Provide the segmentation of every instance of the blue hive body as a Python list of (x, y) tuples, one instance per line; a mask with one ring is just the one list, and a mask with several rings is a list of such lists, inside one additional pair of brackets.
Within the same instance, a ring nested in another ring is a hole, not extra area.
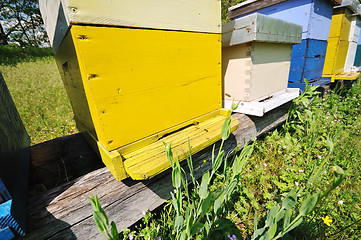
[(327, 46), (327, 42), (329, 34), (334, 4), (327, 0), (288, 0), (265, 8), (256, 10), (256, 12), (297, 24), (302, 25), (303, 27), (302, 42), (293, 46), (288, 87), (295, 87), (303, 89), (305, 84), (303, 79), (305, 78), (314, 85), (321, 85), (329, 82), (331, 79), (321, 79), (326, 52)]

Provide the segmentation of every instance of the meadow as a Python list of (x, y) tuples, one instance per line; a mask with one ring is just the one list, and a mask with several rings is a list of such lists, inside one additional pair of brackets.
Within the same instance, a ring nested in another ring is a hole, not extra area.
[[(187, 183), (187, 174), (173, 158), (170, 145), (166, 145), (165, 150), (173, 170), (172, 175), (174, 190), (171, 194), (172, 198), (169, 202), (152, 213), (144, 209), (144, 216), (141, 222), (129, 229), (123, 230), (119, 238), (115, 223), (110, 223), (97, 197), (91, 197), (94, 213), (94, 219), (106, 239), (261, 239), (361, 239), (361, 168), (360, 164), (361, 150), (361, 122), (360, 118), (361, 92), (361, 83), (357, 82), (350, 82), (341, 88), (337, 87), (321, 97), (314, 87), (309, 86), (295, 101), (289, 112), (289, 117), (283, 126), (270, 132), (264, 138), (256, 140), (230, 159), (226, 159), (227, 154), (222, 151), (215, 153), (212, 162), (214, 168), (207, 172), (198, 180), (194, 179), (190, 170), (191, 182)], [(221, 134), (224, 141), (228, 136), (226, 123)], [(192, 160), (188, 157), (187, 166), (192, 170)]]
[[(173, 164), (173, 178), (175, 190), (172, 200), (154, 212), (144, 211), (144, 217), (140, 223), (120, 233), (120, 237), (116, 237), (114, 223), (111, 227), (95, 197), (92, 201), (98, 222), (105, 236), (105, 230), (113, 228), (114, 235), (110, 234), (105, 238), (116, 239), (204, 239), (212, 238), (223, 239), (361, 239), (361, 168), (360, 164), (361, 152), (361, 82), (356, 81), (334, 89), (320, 97), (314, 88), (309, 87), (300, 97), (295, 100), (286, 123), (245, 147), (241, 153), (225, 161), (226, 152), (215, 153), (212, 170), (199, 179), (192, 179), (190, 186), (184, 182), (185, 176), (181, 166), (171, 158), (171, 148), (166, 146), (165, 150)], [(53, 57), (52, 56), (9, 65), (1, 64), (0, 69), (7, 84), (33, 144), (38, 143), (76, 132), (72, 111)], [(227, 137), (227, 128), (222, 133), (223, 139)]]
[(31, 139), (32, 145), (59, 137), (77, 132), (69, 100), (68, 99), (60, 75), (53, 57), (49, 57), (32, 59), (25, 61), (10, 60), (5, 64), (0, 65), (0, 71), (4, 78), (28, 133)]

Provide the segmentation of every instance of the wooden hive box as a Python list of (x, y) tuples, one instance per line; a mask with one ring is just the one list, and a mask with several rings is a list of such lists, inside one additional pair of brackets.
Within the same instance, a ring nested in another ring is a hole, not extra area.
[(30, 153), (30, 139), (25, 129), (12, 98), (3, 78), (0, 72), (0, 159), (0, 239), (11, 239), (16, 236), (22, 236), (25, 234), (26, 220), (26, 203), (28, 183), (28, 176)]
[[(354, 10), (353, 11), (355, 12), (352, 17), (349, 38), (349, 44), (344, 70), (346, 72), (350, 72), (357, 71), (359, 66), (360, 66), (360, 56), (359, 50), (360, 52), (358, 45), (360, 41), (361, 18), (361, 5), (357, 2), (354, 4), (357, 6), (353, 6), (349, 3)], [(342, 6), (347, 3), (346, 2), (342, 2)]]
[(341, 5), (336, 7), (333, 12), (331, 28), (329, 36), (328, 44), (323, 75), (325, 77), (330, 77), (332, 82), (336, 80), (354, 80), (358, 78), (360, 74), (351, 71), (351, 66), (356, 54), (357, 43), (360, 31), (358, 19), (354, 14), (358, 12), (360, 5), (359, 0), (343, 0)]
[[(134, 179), (147, 179), (170, 167), (164, 151), (163, 142), (171, 142), (175, 156), (182, 160), (188, 148), (188, 137), (191, 143), (192, 152), (196, 152), (218, 140), (220, 136), (220, 129), (228, 112), (222, 111), (221, 67), (220, 1), (216, 0), (187, 0), (175, 1), (157, 0), (149, 2), (144, 0), (127, 1), (71, 0), (67, 1), (41, 0), (40, 7), (45, 24), (55, 51), (55, 57), (71, 103), (79, 130), (86, 133), (92, 146), (99, 151), (103, 161), (115, 177), (120, 180), (130, 176)], [(237, 126), (237, 120), (232, 122), (233, 131)]]
[(259, 13), (303, 26), (302, 39), (301, 43), (293, 46), (291, 59), (291, 63), (289, 77), (289, 87), (296, 87), (302, 89), (305, 87), (305, 77), (312, 85), (322, 85), (330, 81), (327, 79), (321, 79), (323, 70), (327, 46), (327, 42), (329, 34), (333, 9), (334, 5), (339, 5), (341, 1), (319, 0), (277, 0), (273, 1), (259, 0), (250, 0), (229, 8), (229, 16), (232, 20), (254, 12)]
[[(298, 96), (299, 89), (292, 90), (287, 88), (287, 83), (290, 66), (290, 62), (292, 49), (292, 45), (301, 42), (302, 26), (287, 22), (257, 13), (256, 13), (222, 24), (222, 73), (224, 81), (224, 103), (226, 108), (230, 108), (232, 101), (242, 101), (235, 111), (254, 115), (261, 116), (266, 112)], [(278, 102), (266, 103), (260, 101), (270, 97), (272, 95), (277, 95)]]

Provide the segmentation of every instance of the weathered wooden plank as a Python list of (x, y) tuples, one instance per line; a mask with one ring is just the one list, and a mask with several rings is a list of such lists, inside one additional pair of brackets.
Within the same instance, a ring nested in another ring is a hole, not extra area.
[[(103, 239), (92, 219), (92, 209), (88, 199), (90, 194), (98, 194), (101, 203), (108, 215), (110, 219), (115, 221), (119, 230), (127, 227), (133, 224), (142, 217), (142, 211), (146, 209), (153, 210), (162, 204), (170, 197), (169, 193), (173, 188), (171, 180), (170, 170), (152, 179), (145, 181), (134, 181), (129, 179), (119, 182), (114, 179), (106, 168), (101, 168), (67, 183), (52, 189), (41, 195), (33, 198), (28, 198), (28, 233), (24, 239)], [(239, 127), (224, 145), (226, 151), (232, 150), (237, 144), (242, 146), (253, 138), (261, 135), (285, 121), (287, 115), (288, 105), (272, 111), (267, 114), (262, 118), (254, 117), (249, 117), (243, 114), (235, 114), (232, 116), (240, 121)], [(210, 157), (212, 147), (208, 147), (194, 156), (195, 164), (195, 171), (198, 177), (206, 170), (209, 169), (211, 164)], [(219, 142), (215, 145), (219, 148)], [(81, 155), (87, 155), (86, 152)], [(85, 151), (89, 151), (88, 147)], [(202, 162), (205, 158), (206, 162)]]
[[(3, 201), (7, 201), (10, 205), (10, 210), (2, 212), (1, 205), (6, 203), (0, 203), (0, 228), (7, 228), (6, 224), (17, 234), (25, 234), (26, 201), (28, 181), (28, 174), (30, 154), (30, 139), (26, 131), (15, 105), (1, 73), (0, 74), (0, 178), (6, 189), (0, 195), (3, 195)], [(10, 194), (11, 199), (8, 198)]]
[[(260, 9), (265, 8), (269, 6), (272, 6), (279, 3), (287, 1), (288, 0), (260, 0), (256, 1), (247, 1), (247, 4), (243, 3), (243, 5), (238, 5), (234, 6), (229, 9), (229, 18), (232, 19), (255, 11)], [(244, 6), (241, 8), (239, 8), (239, 6)]]
[(142, 0), (124, 1), (100, 0), (39, 0), (39, 6), (49, 38), (54, 51), (56, 53), (68, 29), (73, 24), (88, 24), (121, 26), (142, 28), (165, 29), (183, 31), (205, 32), (212, 33), (220, 33), (220, 26), (221, 22), (220, 13), (221, 5), (219, 0), (196, 0), (192, 1), (186, 0), (173, 1), (163, 0), (154, 0), (150, 1)]

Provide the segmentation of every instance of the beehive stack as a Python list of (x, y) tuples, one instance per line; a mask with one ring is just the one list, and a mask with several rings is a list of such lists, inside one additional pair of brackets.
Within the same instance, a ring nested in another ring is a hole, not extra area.
[[(222, 105), (221, 90), (221, 49), (220, 2), (216, 0), (183, 0), (177, 1), (157, 0), (153, 1), (139, 0), (132, 1), (68, 0), (40, 0), (40, 8), (48, 34), (51, 40), (58, 66), (74, 111), (75, 119), (79, 130), (85, 132), (94, 149), (98, 149), (103, 160), (114, 176), (119, 180), (130, 176), (135, 179), (146, 179), (162, 171), (170, 166), (164, 154), (162, 142), (156, 141), (163, 136), (196, 123), (205, 124), (205, 128), (219, 129), (224, 113), (220, 109)], [(185, 143), (188, 137), (194, 136), (191, 131), (187, 133), (180, 131), (174, 139), (161, 139), (173, 142), (177, 157), (184, 158), (181, 152), (187, 150)], [(220, 138), (217, 133), (218, 138), (212, 135), (211, 141), (194, 139), (194, 150), (203, 148)]]
[[(223, 48), (222, 57), (222, 62), (224, 85), (224, 98), (226, 108), (230, 108), (232, 101), (238, 101), (242, 102), (235, 111), (253, 115), (261, 116), (266, 112), (298, 96), (298, 89), (291, 94), (286, 94), (292, 47), (292, 45), (301, 42), (302, 26), (287, 22), (260, 14), (255, 13), (250, 15), (240, 18), (222, 25), (222, 44)], [(284, 98), (266, 109), (256, 107), (257, 103), (277, 93), (282, 94)], [(253, 102), (247, 109), (244, 105), (248, 102)]]
[(331, 81), (340, 80), (353, 80), (358, 78), (359, 74), (356, 72), (351, 72), (351, 68), (354, 62), (360, 30), (360, 23), (357, 17), (353, 15), (358, 12), (360, 5), (359, 0), (343, 0), (341, 5), (334, 9), (329, 37), (324, 69), (323, 73), (323, 77), (331, 77)]
[(290, 87), (303, 89), (305, 86), (304, 78), (314, 85), (321, 85), (330, 81), (321, 79), (325, 58), (327, 46), (327, 42), (330, 30), (333, 7), (340, 4), (340, 0), (278, 0), (274, 1), (258, 0), (250, 0), (234, 6), (229, 9), (229, 15), (231, 19), (236, 19), (242, 16), (255, 12), (303, 26), (302, 42), (293, 46), (292, 52), (288, 86)]

